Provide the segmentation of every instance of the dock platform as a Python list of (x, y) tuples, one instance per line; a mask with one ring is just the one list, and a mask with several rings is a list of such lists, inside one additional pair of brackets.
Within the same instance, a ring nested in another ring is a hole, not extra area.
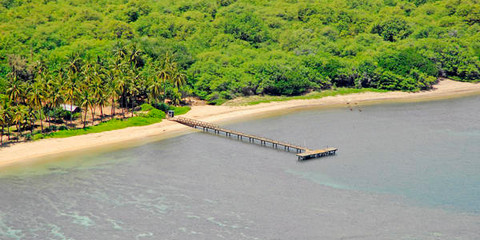
[(225, 134), (226, 137), (235, 137), (241, 141), (247, 140), (251, 143), (257, 143), (264, 146), (268, 145), (275, 149), (280, 149), (282, 148), (286, 151), (296, 151), (297, 155), (299, 161), (313, 158), (317, 158), (326, 156), (335, 155), (338, 149), (332, 147), (323, 149), (313, 150), (300, 146), (293, 144), (262, 137), (257, 136), (223, 128), (217, 125), (210, 123), (193, 119), (182, 117), (176, 117), (168, 119), (191, 127), (201, 129), (206, 132), (211, 132), (221, 135)]

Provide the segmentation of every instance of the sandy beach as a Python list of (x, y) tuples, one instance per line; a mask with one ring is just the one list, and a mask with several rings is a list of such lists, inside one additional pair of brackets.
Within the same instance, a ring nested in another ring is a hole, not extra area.
[[(249, 106), (193, 106), (191, 111), (183, 116), (216, 123), (223, 123), (243, 120), (248, 118), (259, 117), (263, 115), (280, 114), (300, 109), (330, 107), (346, 107), (350, 104), (364, 105), (385, 102), (412, 102), (459, 97), (470, 95), (480, 94), (480, 84), (459, 82), (443, 79), (435, 86), (433, 90), (414, 93), (398, 92), (387, 92), (383, 93), (373, 92), (334, 96), (311, 100), (293, 100), (289, 101), (265, 103)], [(164, 120), (160, 123), (141, 127), (134, 127), (118, 130), (59, 139), (47, 139), (31, 142), (16, 144), (0, 149), (0, 167), (38, 162), (78, 153), (96, 151), (100, 149), (110, 149), (130, 147), (194, 131), (190, 128), (168, 120)]]

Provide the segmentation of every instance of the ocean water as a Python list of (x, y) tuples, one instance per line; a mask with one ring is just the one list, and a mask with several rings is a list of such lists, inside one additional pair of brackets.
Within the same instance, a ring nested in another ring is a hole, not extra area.
[(295, 154), (199, 132), (185, 135), (132, 148), (102, 153), (90, 153), (57, 161), (10, 169), (0, 170), (0, 239), (480, 239), (480, 96), (450, 100), (416, 103), (396, 103), (348, 108), (307, 110), (232, 124), (224, 127), (317, 148), (334, 146), (339, 148), (338, 155), (300, 162), (296, 160)]

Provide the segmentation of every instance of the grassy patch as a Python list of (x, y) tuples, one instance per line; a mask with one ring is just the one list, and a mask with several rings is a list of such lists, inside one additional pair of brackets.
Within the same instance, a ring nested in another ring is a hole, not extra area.
[(104, 122), (94, 126), (91, 126), (81, 129), (63, 130), (44, 135), (45, 136), (39, 135), (35, 135), (33, 138), (34, 140), (44, 138), (64, 138), (74, 136), (87, 134), (92, 133), (96, 133), (126, 128), (128, 127), (149, 125), (155, 123), (161, 122), (162, 118), (154, 118), (150, 117), (136, 116), (138, 117), (133, 117), (123, 120), (119, 119), (115, 119)]
[[(126, 119), (113, 119), (99, 124), (94, 126), (90, 126), (85, 128), (80, 129), (62, 130), (44, 135), (39, 134), (35, 134), (32, 139), (36, 140), (44, 138), (64, 138), (74, 136), (82, 135), (92, 133), (96, 133), (120, 129), (137, 126), (144, 126), (160, 122), (165, 118), (165, 112), (155, 108), (148, 104), (143, 104), (141, 107), (142, 113), (137, 116)], [(177, 107), (171, 107), (175, 111), (175, 115), (181, 115), (187, 113), (191, 109), (189, 106)]]
[(369, 92), (387, 92), (387, 90), (383, 90), (367, 88), (358, 89), (352, 88), (338, 88), (334, 90), (326, 90), (319, 92), (313, 92), (305, 95), (297, 96), (255, 96), (237, 99), (232, 100), (225, 103), (225, 105), (235, 106), (236, 105), (254, 105), (262, 103), (267, 103), (277, 101), (300, 100), (317, 99), (330, 96), (343, 95), (356, 93)]
[(169, 108), (173, 108), (171, 109), (174, 110), (174, 114), (177, 115), (181, 115), (186, 113), (191, 110), (191, 107), (187, 106), (176, 107), (173, 106)]

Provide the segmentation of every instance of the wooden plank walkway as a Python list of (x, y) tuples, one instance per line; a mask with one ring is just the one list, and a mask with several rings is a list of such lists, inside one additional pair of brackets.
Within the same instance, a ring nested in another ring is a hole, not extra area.
[(217, 125), (210, 123), (193, 119), (182, 117), (175, 117), (170, 119), (170, 120), (195, 128), (199, 128), (207, 132), (213, 131), (216, 134), (225, 134), (226, 137), (230, 137), (233, 136), (242, 141), (247, 139), (251, 143), (258, 143), (262, 145), (267, 146), (267, 142), (273, 148), (278, 149), (282, 146), (285, 151), (295, 150), (297, 154), (298, 160), (303, 160), (311, 158), (316, 158), (325, 156), (334, 155), (338, 149), (336, 148), (330, 148), (315, 150), (308, 149), (308, 148), (289, 143), (278, 141), (271, 139), (257, 136), (223, 128)]

